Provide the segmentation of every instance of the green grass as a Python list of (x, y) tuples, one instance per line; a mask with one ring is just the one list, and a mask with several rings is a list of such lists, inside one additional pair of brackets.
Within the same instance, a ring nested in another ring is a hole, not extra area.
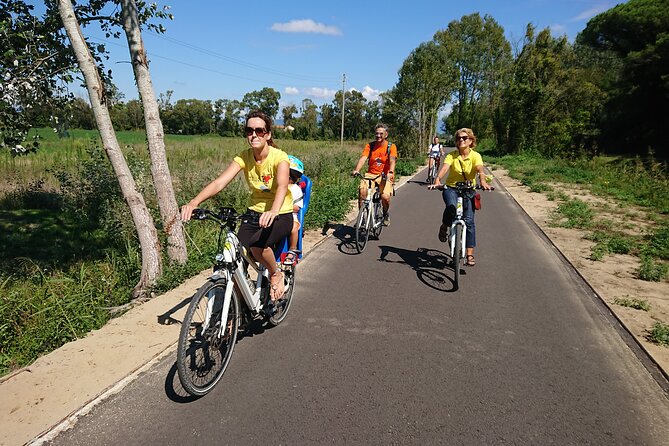
[[(551, 216), (551, 224), (560, 227), (581, 229), (588, 232), (586, 238), (594, 242), (590, 258), (594, 260), (601, 260), (608, 254), (626, 254), (638, 256), (641, 260), (636, 276), (642, 280), (657, 281), (666, 280), (668, 275), (669, 247), (669, 169), (666, 164), (652, 159), (612, 157), (595, 157), (591, 159), (545, 159), (529, 153), (498, 156), (492, 151), (485, 155), (485, 162), (504, 167), (511, 176), (530, 188), (534, 192), (545, 193), (548, 199), (559, 203)], [(577, 185), (588, 193), (614, 201), (616, 205), (596, 209), (577, 198), (571, 198), (556, 188), (557, 183)], [(602, 211), (621, 214), (626, 218), (643, 218), (651, 224), (650, 229), (637, 235), (628, 235), (622, 230), (635, 231), (636, 223), (616, 223), (599, 215)]]
[(657, 320), (649, 332), (648, 339), (651, 341), (660, 345), (669, 346), (669, 324), (658, 321)]
[(638, 310), (646, 311), (646, 312), (650, 310), (650, 306), (647, 301), (641, 299), (625, 297), (615, 298), (613, 302), (614, 304)]
[[(50, 129), (39, 129), (42, 141), (39, 152), (15, 159), (4, 150), (0, 155), (0, 375), (27, 364), (39, 356), (104, 325), (114, 314), (111, 309), (126, 304), (138, 279), (141, 261), (134, 228), (114, 175), (95, 131), (71, 130), (69, 138), (59, 139)], [(305, 228), (318, 228), (331, 221), (339, 221), (349, 212), (349, 201), (356, 196), (358, 181), (349, 177), (362, 149), (363, 143), (346, 143), (342, 149), (338, 142), (278, 140), (279, 148), (304, 160), (307, 175), (313, 180), (312, 197)], [(167, 135), (165, 139), (169, 164), (179, 205), (189, 200), (205, 185), (220, 173), (236, 154), (247, 147), (245, 139), (214, 136), (183, 136)], [(168, 290), (211, 265), (215, 247), (215, 226), (197, 222), (187, 225), (189, 256), (187, 264), (182, 266), (165, 265), (165, 271), (153, 291), (157, 293)], [(159, 218), (150, 172), (150, 166), (144, 132), (118, 132), (119, 142), (160, 231)], [(238, 178), (222, 192), (207, 202), (206, 207), (231, 206), (241, 211), (247, 207), (249, 193), (244, 181)], [(410, 161), (402, 161), (404, 172), (410, 170)]]

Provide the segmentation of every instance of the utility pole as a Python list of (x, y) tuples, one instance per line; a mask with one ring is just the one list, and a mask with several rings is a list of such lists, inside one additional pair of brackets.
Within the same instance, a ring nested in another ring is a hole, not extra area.
[(341, 117), (341, 129), (340, 144), (341, 148), (343, 148), (344, 126), (344, 122), (345, 100), (345, 86), (346, 76), (347, 75), (343, 74), (342, 89), (342, 96)]

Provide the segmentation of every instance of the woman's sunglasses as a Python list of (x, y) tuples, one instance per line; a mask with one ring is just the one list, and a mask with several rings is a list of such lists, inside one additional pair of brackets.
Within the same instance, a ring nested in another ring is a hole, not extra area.
[(466, 141), (470, 139), (470, 137), (468, 136), (458, 136), (454, 139), (456, 139), (456, 141), (463, 140), (461, 141)]
[(255, 133), (258, 137), (264, 137), (266, 133), (268, 133), (266, 129), (264, 128), (259, 128), (245, 127), (245, 132), (246, 136), (251, 136)]

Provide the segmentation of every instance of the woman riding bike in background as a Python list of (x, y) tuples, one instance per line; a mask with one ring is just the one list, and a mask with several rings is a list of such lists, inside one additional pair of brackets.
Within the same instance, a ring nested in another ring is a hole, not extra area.
[[(476, 185), (476, 177), (478, 173), (480, 187), (487, 191), (493, 188), (486, 182), (482, 158), (480, 154), (474, 150), (476, 146), (476, 137), (470, 128), (461, 128), (455, 132), (455, 140), (457, 149), (449, 153), (444, 160), (441, 168), (435, 179), (434, 185), (427, 187), (434, 188), (441, 185), (441, 179), (444, 175), (448, 174), (444, 183), (447, 187), (443, 190), (442, 197), (446, 206), (442, 218), (442, 223), (439, 229), (438, 237), (441, 242), (447, 242), (448, 231), (456, 211), (457, 197), (457, 190), (453, 188), (458, 182), (469, 181)], [(476, 245), (474, 211), (472, 201), (474, 192), (472, 189), (470, 198), (463, 201), (463, 218), (467, 226), (466, 235), (466, 265), (475, 266), (474, 249)]]
[(428, 148), (428, 182), (431, 183), (433, 182), (436, 175), (430, 175), (430, 174), (434, 165), (435, 173), (439, 168), (439, 161), (442, 155), (443, 146), (439, 142), (438, 136), (434, 136), (432, 144)]

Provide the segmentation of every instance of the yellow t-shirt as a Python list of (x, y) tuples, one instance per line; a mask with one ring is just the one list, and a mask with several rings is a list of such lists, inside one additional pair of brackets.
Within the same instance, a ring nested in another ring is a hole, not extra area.
[(477, 172), (476, 167), (483, 164), (482, 158), (480, 154), (472, 149), (469, 153), (467, 157), (463, 159), (460, 155), (458, 150), (454, 150), (447, 155), (443, 164), (450, 165), (449, 172), (444, 184), (451, 187), (455, 187), (456, 183), (464, 181), (463, 172), (464, 170), (464, 177), (476, 184), (476, 176)]
[[(254, 157), (252, 147), (235, 156), (234, 161), (241, 166), (248, 184), (252, 192), (251, 199), (250, 209), (260, 213), (270, 210), (274, 201), (278, 184), (275, 179), (279, 163), (283, 161), (288, 162), (288, 157), (286, 153), (279, 149), (270, 146), (269, 154), (262, 164), (257, 164)], [(282, 205), (279, 214), (292, 213), (293, 209), (292, 197), (288, 190)]]

